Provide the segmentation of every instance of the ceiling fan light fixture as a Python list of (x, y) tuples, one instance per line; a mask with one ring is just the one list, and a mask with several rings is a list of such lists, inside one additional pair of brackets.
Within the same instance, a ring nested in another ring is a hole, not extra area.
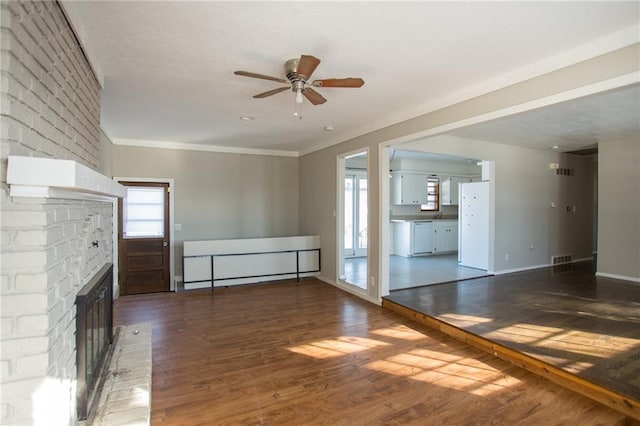
[(298, 104), (302, 104), (303, 102), (302, 90), (301, 88), (297, 88), (296, 91), (295, 102)]
[(302, 119), (301, 110), (302, 106), (302, 102), (298, 102), (298, 100), (297, 98), (299, 94), (301, 97), (301, 92), (297, 92), (296, 97), (296, 99), (294, 105), (294, 109), (293, 116), (299, 119)]

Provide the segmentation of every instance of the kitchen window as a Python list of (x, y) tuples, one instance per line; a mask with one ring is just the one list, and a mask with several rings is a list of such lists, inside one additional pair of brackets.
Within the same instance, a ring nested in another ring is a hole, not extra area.
[(427, 204), (420, 204), (420, 211), (439, 211), (440, 199), (440, 179), (437, 177), (427, 177)]

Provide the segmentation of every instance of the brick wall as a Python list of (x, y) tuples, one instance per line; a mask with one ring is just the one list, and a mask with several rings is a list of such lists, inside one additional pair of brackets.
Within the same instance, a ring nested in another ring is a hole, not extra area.
[(2, 159), (9, 153), (15, 155), (25, 155), (76, 160), (89, 167), (96, 169), (99, 165), (100, 135), (100, 89), (57, 3), (48, 1), (40, 2), (2, 1), (1, 6), (2, 55), (0, 60), (2, 71), (2, 108), (1, 112), (2, 142)]
[[(0, 190), (0, 212), (1, 270), (0, 274), (1, 322), (0, 383), (2, 387), (0, 424), (73, 424), (75, 420), (75, 296), (85, 282), (106, 263), (113, 261), (112, 233), (113, 229), (112, 204), (94, 201), (10, 198), (6, 183), (6, 159), (10, 154), (75, 160), (96, 170), (100, 163), (100, 88), (57, 3), (53, 2), (3, 1), (0, 5), (1, 52), (0, 69), (0, 159), (2, 182)], [(98, 240), (98, 248), (91, 244)]]

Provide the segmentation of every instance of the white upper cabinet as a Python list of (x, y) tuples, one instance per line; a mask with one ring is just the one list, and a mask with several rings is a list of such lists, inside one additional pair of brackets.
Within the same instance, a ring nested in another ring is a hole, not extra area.
[(458, 177), (451, 177), (444, 179), (441, 183), (441, 205), (458, 205), (458, 186), (462, 179)]
[(391, 180), (391, 203), (398, 205), (413, 205), (426, 204), (427, 200), (427, 174), (400, 172), (402, 173), (393, 173)]
[(482, 179), (475, 176), (469, 177), (452, 176), (442, 180), (441, 185), (441, 205), (458, 205), (459, 187), (459, 183), (465, 183), (479, 181)]

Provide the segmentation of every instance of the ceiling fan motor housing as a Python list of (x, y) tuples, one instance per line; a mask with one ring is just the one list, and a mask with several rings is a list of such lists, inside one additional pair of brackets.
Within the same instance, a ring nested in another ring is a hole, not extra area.
[(305, 87), (306, 81), (308, 77), (297, 73), (299, 58), (288, 60), (285, 64), (285, 70), (286, 76), (292, 85), (291, 91), (295, 92), (302, 92)]
[(306, 82), (308, 76), (304, 76), (297, 73), (298, 66), (299, 62), (298, 58), (288, 60), (285, 64), (285, 70), (286, 76), (291, 83), (296, 83), (294, 82), (301, 81)]

